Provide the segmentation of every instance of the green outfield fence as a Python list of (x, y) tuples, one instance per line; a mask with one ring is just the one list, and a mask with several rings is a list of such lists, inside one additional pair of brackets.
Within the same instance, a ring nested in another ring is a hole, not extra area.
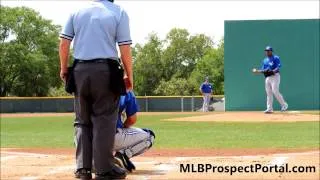
[[(0, 98), (1, 109), (1, 113), (13, 113), (28, 112), (32, 113), (39, 112), (74, 112), (74, 102), (72, 96), (68, 96), (64, 97), (4, 97)], [(188, 112), (199, 111), (202, 106), (202, 96), (137, 96), (137, 102), (139, 106), (139, 110), (142, 112)], [(224, 111), (224, 96), (220, 95), (213, 95), (211, 101), (211, 105), (215, 111)]]

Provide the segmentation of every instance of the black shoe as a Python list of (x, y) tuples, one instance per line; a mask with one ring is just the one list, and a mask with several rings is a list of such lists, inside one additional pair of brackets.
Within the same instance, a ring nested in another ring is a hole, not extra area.
[(127, 175), (126, 170), (123, 169), (119, 167), (115, 166), (114, 166), (112, 170), (106, 173), (100, 174), (96, 174), (95, 179), (96, 180), (102, 180), (119, 179), (125, 179)]
[(91, 170), (90, 169), (82, 168), (80, 169), (78, 169), (75, 173), (75, 178), (77, 178), (83, 180), (91, 180), (92, 178)]
[(130, 172), (131, 172), (136, 169), (135, 165), (130, 161), (126, 154), (123, 154), (119, 152), (116, 152), (115, 157), (116, 158), (120, 159), (124, 167)]

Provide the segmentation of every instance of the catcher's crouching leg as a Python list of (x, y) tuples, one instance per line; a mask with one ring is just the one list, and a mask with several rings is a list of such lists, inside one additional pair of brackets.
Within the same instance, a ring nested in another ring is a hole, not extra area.
[(146, 138), (141, 141), (140, 141), (132, 146), (125, 149), (121, 150), (115, 154), (115, 163), (121, 167), (126, 169), (130, 172), (131, 172), (136, 169), (134, 164), (130, 161), (130, 158), (137, 156), (145, 152), (152, 147), (153, 143), (154, 143), (155, 135), (153, 131), (148, 129), (144, 129), (142, 130), (149, 134), (146, 137)]

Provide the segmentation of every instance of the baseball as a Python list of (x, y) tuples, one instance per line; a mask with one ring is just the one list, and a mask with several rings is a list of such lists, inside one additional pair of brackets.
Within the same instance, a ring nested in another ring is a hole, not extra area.
[(256, 67), (255, 69), (254, 67), (252, 70), (253, 73), (256, 73), (257, 71)]

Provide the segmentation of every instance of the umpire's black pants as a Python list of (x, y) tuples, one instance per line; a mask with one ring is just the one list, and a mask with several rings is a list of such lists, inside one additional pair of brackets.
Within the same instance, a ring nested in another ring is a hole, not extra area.
[(110, 171), (113, 166), (113, 156), (112, 152), (114, 144), (114, 139), (116, 131), (116, 124), (118, 111), (119, 97), (110, 91), (110, 70), (107, 63), (99, 62), (94, 62), (90, 63), (77, 63), (74, 72), (76, 88), (75, 97), (75, 108), (76, 118), (74, 123), (76, 140), (77, 141), (76, 154), (76, 161), (77, 169), (84, 168), (92, 169), (92, 159), (97, 173), (104, 173)]

